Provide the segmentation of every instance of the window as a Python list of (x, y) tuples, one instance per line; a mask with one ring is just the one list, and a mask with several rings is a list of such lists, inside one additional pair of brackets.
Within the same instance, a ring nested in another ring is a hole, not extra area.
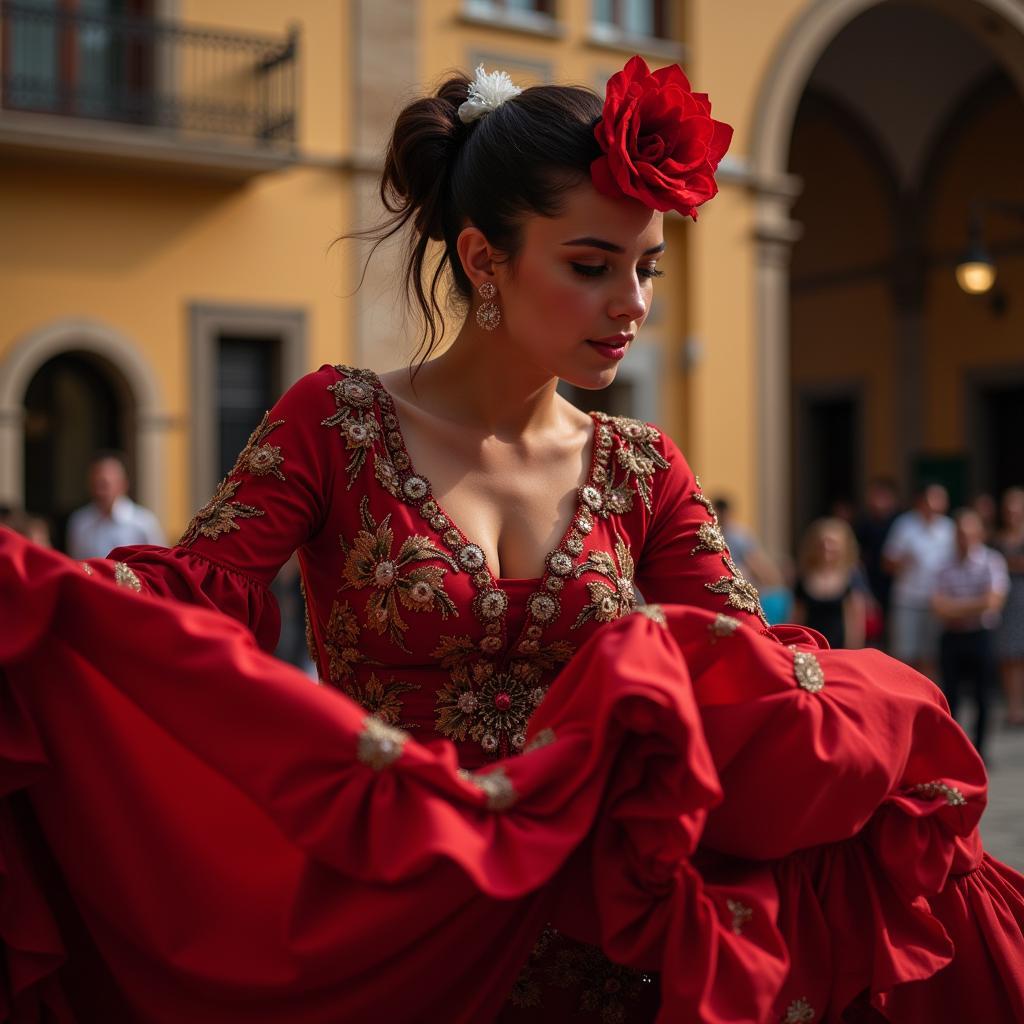
[(146, 27), (152, 14), (150, 0), (35, 0), (2, 11), (3, 105), (9, 108), (124, 121), (146, 121), (150, 118), (153, 84), (153, 41)]
[(668, 15), (669, 0), (593, 0), (593, 18), (596, 28), (602, 32), (608, 31), (632, 37), (669, 38), (671, 28)]
[(255, 307), (209, 306), (198, 304), (191, 306), (192, 365), (191, 382), (191, 436), (192, 508), (203, 504), (229, 469), (262, 417), (286, 389), (306, 371), (306, 319), (304, 311)]
[(470, 14), (523, 14), (527, 15), (536, 14), (554, 16), (555, 0), (468, 0), (467, 7)]

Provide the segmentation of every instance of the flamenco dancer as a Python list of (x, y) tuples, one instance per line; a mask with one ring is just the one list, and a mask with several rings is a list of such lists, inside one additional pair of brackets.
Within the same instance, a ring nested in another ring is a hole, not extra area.
[[(501, 72), (456, 75), (398, 116), (380, 189), (391, 218), (375, 237), (409, 232), (408, 284), (426, 320), (423, 352), (410, 370), (386, 374), (328, 365), (300, 380), (264, 418), (228, 475), (174, 548), (135, 547), (80, 564), (0, 534), (0, 949), (0, 1019), (21, 1022), (605, 1022), (1007, 1022), (1024, 1020), (1024, 878), (985, 855), (977, 832), (987, 787), (983, 766), (930, 681), (875, 651), (832, 651), (813, 630), (767, 626), (755, 590), (730, 559), (715, 511), (677, 446), (652, 424), (575, 410), (555, 392), (559, 379), (589, 390), (609, 386), (645, 322), (665, 248), (661, 217), (670, 209), (690, 216), (716, 193), (714, 174), (732, 135), (676, 66), (653, 72), (637, 57), (609, 82), (606, 98), (565, 85), (519, 89)], [(267, 584), (296, 549), (306, 590), (309, 640), (323, 686), (270, 659), (279, 621)], [(453, 296), (466, 314), (449, 348), (435, 352)]]

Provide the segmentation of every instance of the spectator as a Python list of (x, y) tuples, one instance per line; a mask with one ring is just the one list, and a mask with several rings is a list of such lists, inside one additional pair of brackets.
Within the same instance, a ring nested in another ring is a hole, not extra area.
[(91, 502), (71, 514), (68, 524), (68, 554), (77, 559), (104, 557), (114, 548), (126, 545), (151, 544), (165, 545), (166, 539), (153, 513), (132, 501), (127, 495), (129, 484), (125, 461), (119, 453), (102, 451), (94, 455), (89, 465), (89, 486)]
[(999, 612), (1006, 598), (1009, 584), (1006, 562), (1001, 554), (984, 545), (984, 522), (974, 509), (960, 509), (955, 516), (955, 556), (938, 574), (932, 605), (941, 622), (940, 653), (941, 683), (952, 713), (956, 716), (961, 682), (972, 682), (977, 712), (974, 741), (976, 749), (983, 757), (988, 714), (989, 697), (996, 667), (993, 633), (999, 621)]
[(865, 493), (864, 511), (856, 518), (854, 530), (869, 588), (881, 611), (884, 619), (888, 615), (892, 578), (883, 568), (883, 549), (890, 530), (899, 512), (897, 486), (891, 478), (878, 476), (868, 481)]
[(942, 484), (930, 483), (921, 487), (916, 494), (914, 508), (896, 517), (883, 548), (883, 567), (894, 577), (890, 607), (890, 648), (893, 655), (934, 679), (936, 675), (937, 627), (931, 604), (938, 571), (953, 558), (954, 546), (954, 525), (947, 516), (948, 494)]
[(43, 547), (51, 547), (50, 531), (48, 521), (41, 517), (32, 515), (8, 505), (0, 505), (0, 526), (5, 526)]
[(1024, 726), (1024, 488), (1015, 487), (1007, 490), (1003, 495), (1001, 506), (1002, 516), (1002, 528), (997, 537), (995, 546), (1007, 561), (1010, 577), (1010, 587), (996, 639), (997, 654), (1001, 662), (1002, 678), (1006, 702), (1007, 724), (1014, 726)]
[(741, 573), (759, 589), (762, 606), (768, 620), (773, 624), (786, 621), (791, 615), (791, 595), (782, 572), (751, 532), (733, 520), (730, 500), (724, 497), (716, 497), (712, 502), (718, 514), (720, 526), (731, 556)]
[(805, 624), (823, 634), (832, 648), (858, 648), (864, 646), (865, 634), (866, 602), (862, 588), (857, 586), (856, 575), (858, 548), (852, 529), (846, 521), (833, 517), (817, 519), (808, 527), (800, 546), (794, 608), (794, 621)]
[(998, 516), (998, 507), (994, 496), (987, 492), (981, 492), (976, 495), (970, 504), (971, 509), (977, 513), (982, 521), (984, 533), (984, 542), (988, 547), (993, 544), (996, 536)]

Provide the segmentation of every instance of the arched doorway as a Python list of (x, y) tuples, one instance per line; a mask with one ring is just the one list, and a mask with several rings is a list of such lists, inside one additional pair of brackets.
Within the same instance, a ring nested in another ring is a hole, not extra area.
[[(113, 447), (124, 452), (131, 462), (134, 497), (161, 517), (166, 515), (164, 504), (168, 433), (178, 425), (165, 409), (161, 383), (138, 343), (106, 324), (78, 318), (54, 321), (24, 334), (0, 360), (0, 502), (57, 517), (58, 523), (79, 500), (85, 485), (85, 462), (96, 447)], [(60, 477), (49, 483), (39, 477), (56, 472)]]
[(85, 351), (68, 351), (48, 359), (31, 378), (24, 396), (24, 505), (27, 511), (49, 520), (55, 546), (63, 548), (65, 523), (69, 514), (88, 500), (87, 467), (92, 454), (103, 449), (119, 451), (127, 457), (130, 478), (134, 459), (134, 401), (126, 380), (109, 361)]
[[(888, 453), (889, 465), (872, 465), (863, 456), (852, 474), (891, 473), (908, 485), (927, 461), (928, 448), (951, 443), (935, 441), (957, 383), (929, 357), (930, 333), (949, 311), (941, 311), (957, 253), (949, 248), (949, 235), (934, 231), (927, 166), (936, 159), (934, 144), (980, 81), (1000, 74), (1018, 100), (1024, 93), (1024, 8), (1012, 0), (818, 0), (806, 6), (775, 53), (760, 92), (751, 145), (751, 178), (761, 184), (756, 194), (759, 381), (758, 445), (763, 532), (771, 547), (787, 550), (801, 522), (837, 483), (814, 485), (812, 501), (798, 493), (806, 465), (795, 434), (808, 431), (807, 405), (820, 424), (831, 424), (843, 446)], [(793, 248), (804, 227), (808, 253), (815, 248), (815, 222), (807, 208), (823, 206), (846, 215), (838, 231), (865, 232), (878, 244), (842, 265), (827, 267), (835, 280), (830, 282)], [(846, 379), (840, 388), (822, 388), (802, 405), (795, 398), (793, 366), (799, 330), (809, 331), (825, 347), (831, 334), (846, 365)], [(827, 148), (799, 135), (816, 113), (820, 132), (845, 137), (869, 165), (852, 170), (870, 183), (866, 203), (844, 206), (820, 187), (851, 169), (820, 158)], [(876, 284), (874, 328), (852, 293), (831, 308), (824, 294), (845, 275), (848, 285)], [(951, 421), (962, 432), (972, 404), (958, 393)], [(884, 369), (865, 366), (868, 353), (887, 337)], [(931, 473), (959, 473), (952, 458), (930, 460)], [(835, 471), (828, 445), (822, 445), (820, 469)], [(905, 83), (925, 87), (916, 109)], [(966, 217), (953, 217), (962, 247)], [(845, 337), (857, 325), (878, 335), (862, 334)], [(812, 157), (799, 166), (792, 159), (802, 153)], [(835, 118), (819, 116), (830, 104)]]

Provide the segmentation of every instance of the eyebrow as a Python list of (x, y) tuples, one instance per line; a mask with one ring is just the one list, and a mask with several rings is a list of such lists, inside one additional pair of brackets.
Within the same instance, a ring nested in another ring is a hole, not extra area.
[[(620, 254), (624, 252), (623, 248), (611, 242), (594, 237), (586, 236), (562, 243), (566, 246), (587, 246), (597, 248), (611, 253)], [(661, 253), (665, 250), (666, 246), (664, 241), (658, 245), (643, 251), (645, 256)]]

